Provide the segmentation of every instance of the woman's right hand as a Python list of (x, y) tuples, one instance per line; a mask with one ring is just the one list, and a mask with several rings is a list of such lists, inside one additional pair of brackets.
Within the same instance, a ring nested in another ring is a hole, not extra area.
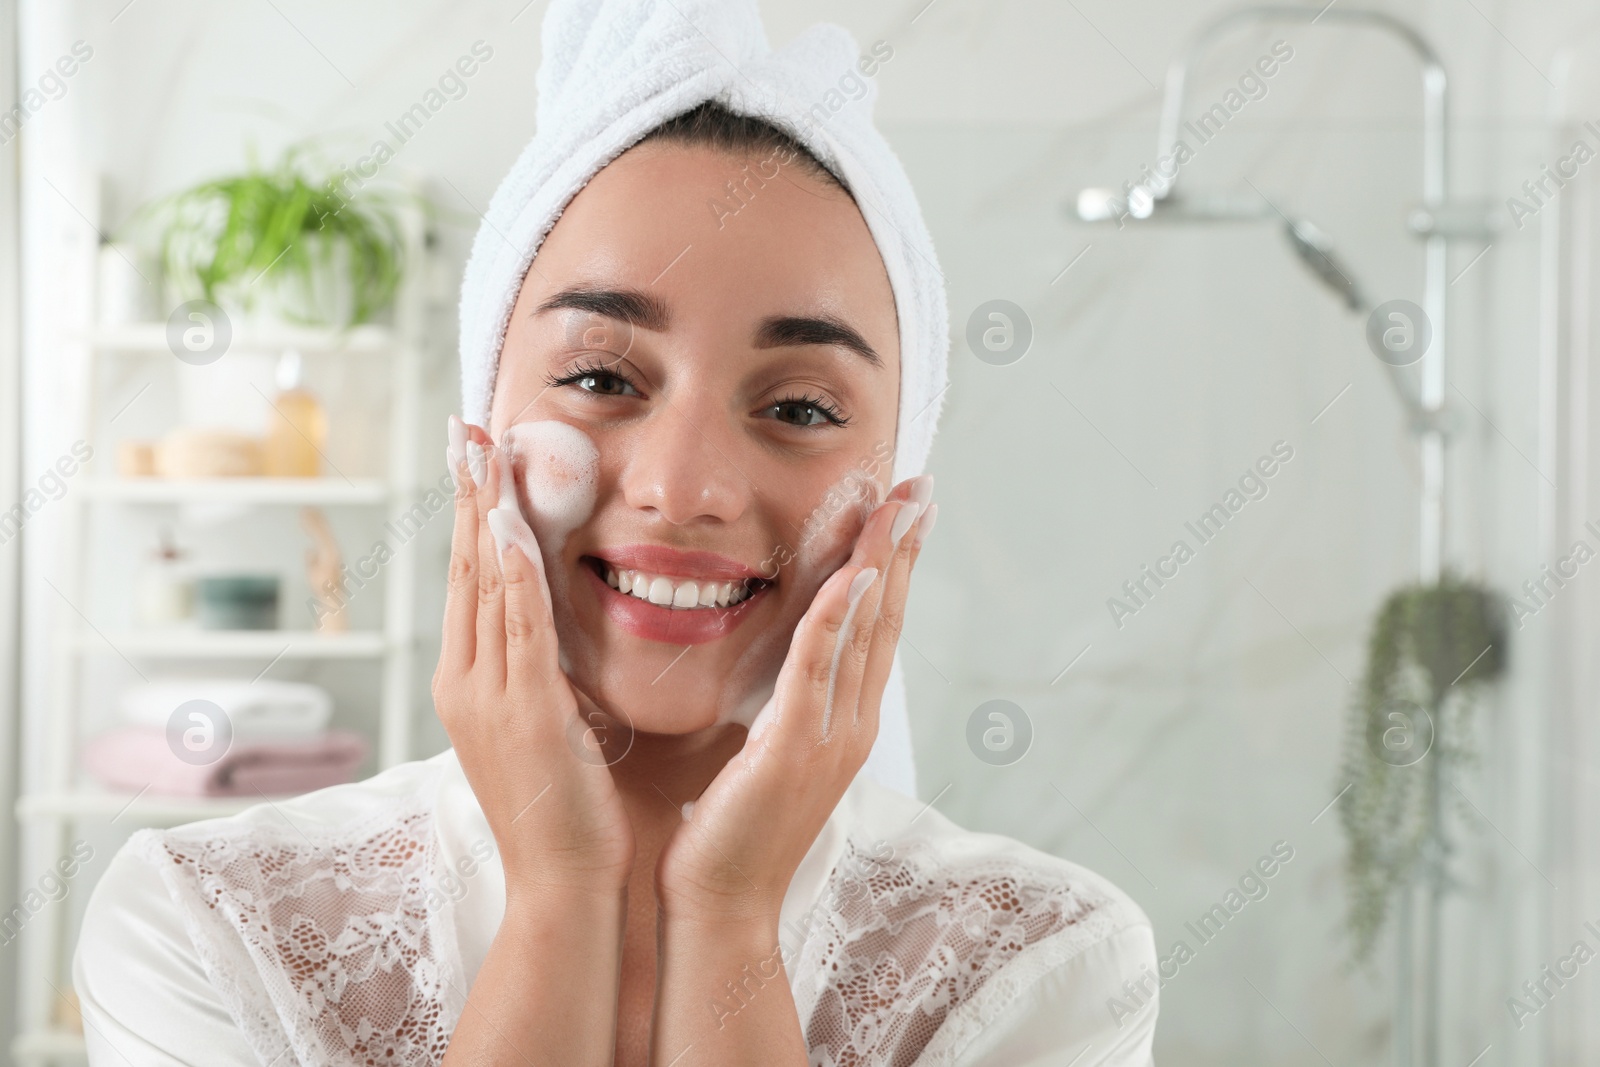
[[(538, 545), (517, 504), (509, 456), (494, 445), (486, 431), (451, 416), (450, 455), (457, 481), (448, 592), (440, 659), (431, 685), (435, 707), (499, 847), (505, 874), (508, 906), (545, 891), (595, 891), (624, 888), (631, 871), (635, 848), (632, 828), (605, 760), (590, 754), (588, 726), (598, 723), (599, 708), (573, 687), (560, 666), (550, 596)], [(467, 464), (468, 441), (483, 449), (480, 485)]]

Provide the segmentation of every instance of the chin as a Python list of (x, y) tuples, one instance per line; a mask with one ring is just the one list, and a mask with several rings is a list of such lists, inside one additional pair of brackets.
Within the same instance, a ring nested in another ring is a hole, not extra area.
[(711, 572), (716, 568), (702, 560), (694, 579), (652, 573), (642, 566), (624, 567), (598, 554), (563, 561), (567, 579), (563, 596), (552, 589), (564, 667), (576, 688), (641, 734), (686, 735), (728, 723), (748, 725), (772, 691), (797, 624), (815, 590), (797, 580), (770, 581), (748, 573), (735, 579)]
[[(682, 736), (700, 733), (728, 723), (713, 702), (707, 699), (705, 688), (690, 680), (688, 684), (680, 685), (677, 691), (652, 692), (640, 697), (635, 691), (626, 705), (633, 729), (641, 735)], [(664, 680), (656, 689), (666, 685)]]

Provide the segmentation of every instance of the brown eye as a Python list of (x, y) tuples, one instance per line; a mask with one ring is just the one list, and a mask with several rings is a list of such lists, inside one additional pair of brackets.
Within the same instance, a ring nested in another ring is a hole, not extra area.
[(577, 380), (576, 384), (586, 391), (602, 395), (628, 395), (632, 388), (630, 384), (616, 375), (607, 372), (586, 374)]
[(795, 426), (808, 427), (829, 424), (842, 426), (848, 421), (835, 409), (824, 400), (808, 396), (787, 398), (778, 401), (764, 410), (768, 416)]
[(591, 395), (611, 397), (620, 396), (639, 395), (637, 389), (622, 375), (603, 368), (591, 366), (580, 366), (564, 375), (546, 377), (546, 384), (551, 387), (574, 386)]

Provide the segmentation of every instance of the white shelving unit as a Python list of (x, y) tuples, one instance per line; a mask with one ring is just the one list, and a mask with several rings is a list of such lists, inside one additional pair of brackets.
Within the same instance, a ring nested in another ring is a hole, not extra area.
[(81, 651), (87, 653), (100, 651), (160, 659), (276, 658), (297, 659), (370, 658), (383, 656), (390, 646), (385, 632), (353, 632), (321, 635), (308, 631), (225, 631), (181, 630), (168, 633), (152, 630), (107, 633), (81, 629), (71, 635)]
[[(76, 762), (81, 743), (82, 682), (107, 656), (152, 665), (175, 661), (231, 661), (252, 664), (251, 674), (296, 660), (368, 661), (377, 668), (378, 713), (375, 751), (380, 769), (410, 759), (414, 691), (416, 552), (401, 550), (384, 566), (382, 629), (325, 634), (307, 630), (215, 631), (178, 628), (116, 631), (94, 627), (76, 608), (61, 607), (50, 672), (47, 741), (22, 757), (46, 783), (20, 796), (16, 813), (35, 854), (66, 855), (79, 824), (115, 822), (115, 827), (164, 826), (237, 813), (260, 799), (179, 798), (113, 792), (81, 784)], [(106, 424), (97, 402), (107, 360), (171, 357), (164, 322), (78, 332), (72, 342), (87, 368), (78, 437), (93, 444), (100, 467), (81, 476), (64, 499), (62, 559), (70, 561), (58, 589), (67, 603), (93, 615), (94, 595), (86, 583), (93, 509), (161, 508), (193, 504), (225, 504), (281, 512), (279, 521), (292, 524), (294, 508), (333, 504), (371, 510), (374, 530), (385, 521), (399, 523), (422, 495), (417, 452), (429, 276), (422, 218), (414, 212), (405, 217), (407, 268), (395, 305), (394, 327), (364, 326), (342, 331), (286, 327), (236, 333), (228, 351), (259, 352), (300, 351), (308, 363), (362, 354), (385, 356), (392, 364), (386, 477), (116, 479), (104, 469), (115, 450), (95, 429)], [(85, 1063), (84, 1038), (53, 1023), (54, 991), (71, 988), (67, 908), (52, 905), (32, 917), (20, 936), (16, 1035), (9, 1052), (17, 1064)], [(346, 564), (353, 561), (352, 544), (344, 544)]]
[(141, 479), (97, 479), (80, 485), (77, 491), (92, 499), (150, 503), (220, 502), (266, 504), (376, 504), (385, 502), (392, 488), (381, 479), (356, 479), (349, 481), (331, 478), (302, 479), (257, 477), (253, 478)]

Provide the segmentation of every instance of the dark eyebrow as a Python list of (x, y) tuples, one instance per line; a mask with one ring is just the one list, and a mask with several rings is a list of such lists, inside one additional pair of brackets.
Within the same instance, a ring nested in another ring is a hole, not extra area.
[[(562, 290), (539, 305), (534, 314), (561, 308), (581, 310), (658, 332), (667, 330), (671, 319), (669, 307), (657, 296), (637, 289), (589, 287), (579, 285)], [(882, 366), (882, 359), (858, 331), (838, 319), (803, 316), (774, 316), (764, 319), (756, 334), (755, 348), (769, 348), (802, 345), (835, 345), (853, 350), (875, 366)]]
[(855, 351), (875, 366), (882, 366), (882, 359), (860, 333), (846, 323), (835, 319), (798, 316), (778, 316), (764, 320), (756, 335), (755, 347), (767, 348), (797, 345), (837, 345)]
[(667, 306), (660, 298), (637, 289), (618, 289), (574, 286), (563, 290), (541, 303), (534, 314), (561, 308), (571, 308), (626, 322), (634, 326), (656, 331), (664, 331), (670, 323), (670, 313)]

